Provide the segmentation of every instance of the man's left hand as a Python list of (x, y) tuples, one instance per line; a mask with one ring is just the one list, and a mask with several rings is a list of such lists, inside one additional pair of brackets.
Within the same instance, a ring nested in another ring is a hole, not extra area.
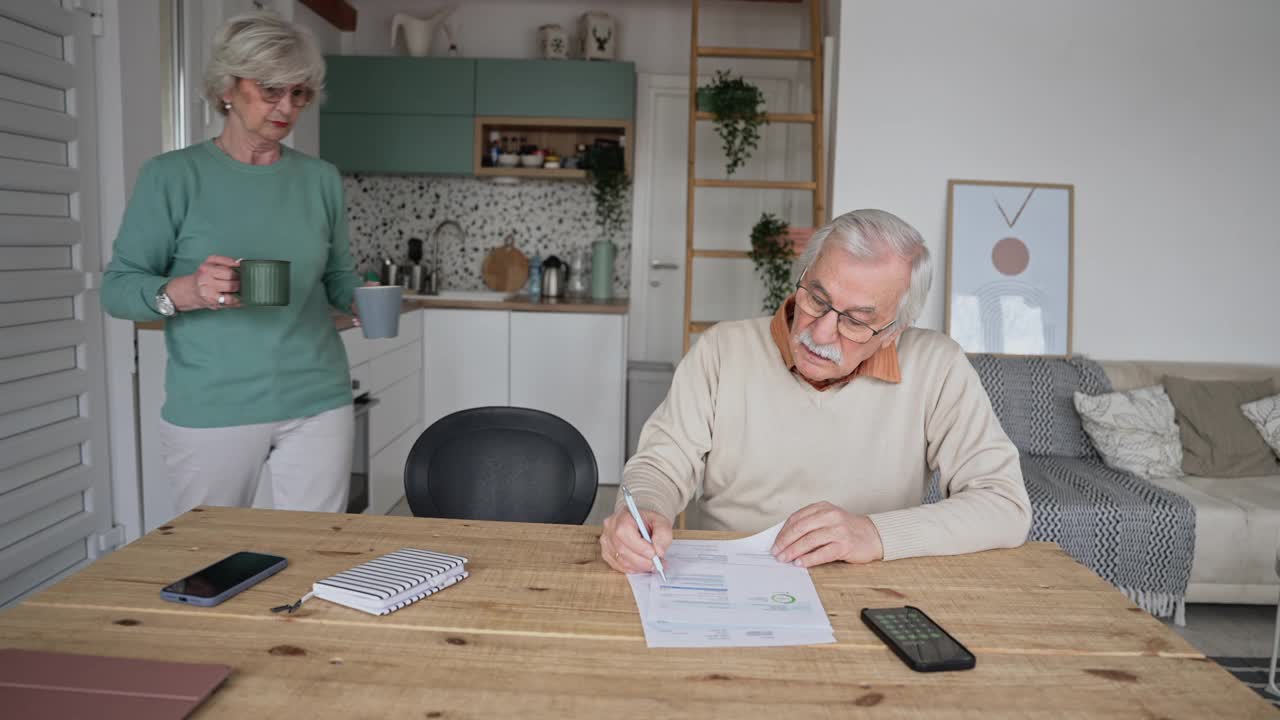
[(877, 528), (867, 516), (852, 514), (826, 501), (806, 506), (791, 515), (780, 530), (771, 551), (779, 561), (793, 563), (805, 568), (841, 560), (851, 563), (864, 563), (883, 559), (883, 546)]

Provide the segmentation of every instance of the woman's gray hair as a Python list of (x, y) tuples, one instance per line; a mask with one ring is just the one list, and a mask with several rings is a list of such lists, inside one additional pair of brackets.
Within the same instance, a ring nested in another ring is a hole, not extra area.
[(898, 326), (904, 328), (913, 324), (923, 311), (932, 280), (932, 263), (931, 256), (919, 232), (909, 224), (891, 213), (875, 209), (862, 209), (843, 214), (813, 233), (800, 259), (800, 268), (807, 268), (815, 262), (821, 252), (830, 244), (851, 254), (856, 258), (869, 259), (880, 257), (887, 251), (911, 262), (911, 278), (909, 288), (902, 298), (895, 318)]
[(231, 18), (220, 28), (215, 37), (210, 61), (204, 75), (204, 93), (207, 100), (221, 113), (226, 115), (222, 97), (239, 78), (254, 80), (265, 86), (283, 87), (301, 84), (312, 88), (316, 93), (315, 102), (322, 100), (325, 75), (325, 62), (316, 40), (309, 30), (291, 24), (274, 13), (264, 11), (241, 14)]

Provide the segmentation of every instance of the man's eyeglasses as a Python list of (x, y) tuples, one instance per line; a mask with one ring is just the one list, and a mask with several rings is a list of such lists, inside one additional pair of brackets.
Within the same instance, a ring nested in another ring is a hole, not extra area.
[(263, 100), (268, 103), (274, 105), (287, 95), (292, 105), (296, 108), (304, 108), (315, 98), (315, 91), (311, 88), (304, 85), (280, 86), (269, 86), (255, 80), (256, 86)]
[(796, 307), (813, 318), (822, 318), (832, 311), (837, 314), (837, 330), (841, 336), (853, 342), (861, 344), (866, 343), (895, 324), (896, 320), (892, 321), (881, 328), (877, 329), (843, 312), (834, 309), (828, 300), (821, 297), (803, 284), (804, 272), (796, 284)]

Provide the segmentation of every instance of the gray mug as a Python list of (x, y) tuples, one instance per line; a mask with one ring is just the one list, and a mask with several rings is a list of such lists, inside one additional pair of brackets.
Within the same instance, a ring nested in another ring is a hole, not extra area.
[(355, 288), (355, 302), (363, 333), (365, 338), (389, 338), (397, 336), (399, 323), (403, 288), (397, 285), (389, 286), (364, 286)]

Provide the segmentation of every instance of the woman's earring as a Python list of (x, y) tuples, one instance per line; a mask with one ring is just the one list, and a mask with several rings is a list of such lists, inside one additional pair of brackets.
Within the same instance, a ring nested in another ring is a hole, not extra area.
[(224, 110), (228, 111), (230, 110), (232, 106), (230, 102), (225, 100), (223, 104)]

